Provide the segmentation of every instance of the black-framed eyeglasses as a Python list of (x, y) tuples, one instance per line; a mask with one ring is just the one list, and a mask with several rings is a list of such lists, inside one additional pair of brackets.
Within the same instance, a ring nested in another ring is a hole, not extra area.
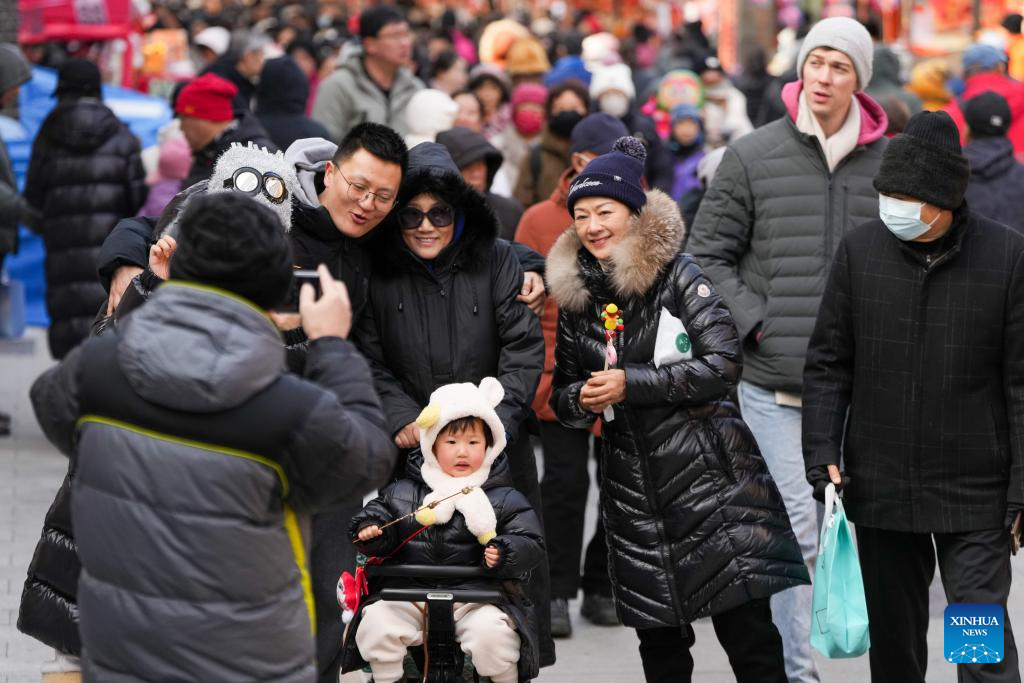
[(359, 203), (366, 199), (369, 195), (373, 197), (374, 205), (381, 209), (388, 209), (393, 205), (395, 198), (393, 195), (386, 193), (373, 192), (365, 185), (361, 183), (353, 183), (341, 172), (340, 167), (335, 166), (338, 173), (347, 184), (348, 188), (347, 194), (350, 200)]
[(242, 194), (255, 195), (262, 192), (270, 202), (277, 204), (284, 202), (288, 197), (288, 191), (282, 177), (272, 172), (261, 173), (256, 169), (249, 167), (241, 167), (236, 170), (230, 178), (224, 180), (223, 185), (224, 189), (231, 189)]
[(425, 216), (435, 228), (443, 228), (452, 225), (454, 221), (454, 211), (452, 207), (445, 204), (438, 204), (424, 212), (417, 208), (412, 206), (403, 207), (397, 214), (399, 224), (402, 230), (414, 230), (420, 226)]

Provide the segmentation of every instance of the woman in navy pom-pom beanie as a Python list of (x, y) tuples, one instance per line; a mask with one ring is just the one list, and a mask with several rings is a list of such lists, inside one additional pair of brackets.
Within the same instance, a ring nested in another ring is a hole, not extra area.
[(709, 615), (738, 681), (786, 682), (782, 641), (771, 619), (770, 595), (810, 580), (780, 495), (751, 434), (728, 395), (740, 377), (741, 345), (731, 314), (696, 261), (680, 251), (685, 229), (675, 202), (660, 190), (645, 191), (642, 182), (645, 153), (641, 141), (623, 136), (608, 153), (591, 161), (571, 185), (566, 202), (574, 223), (551, 248), (546, 266), (549, 289), (560, 309), (551, 404), (563, 425), (587, 429), (601, 416), (604, 441), (601, 506), (607, 534), (617, 611), (624, 624), (637, 630), (645, 676), (648, 681), (690, 681), (694, 663), (689, 651), (694, 642), (693, 621)]

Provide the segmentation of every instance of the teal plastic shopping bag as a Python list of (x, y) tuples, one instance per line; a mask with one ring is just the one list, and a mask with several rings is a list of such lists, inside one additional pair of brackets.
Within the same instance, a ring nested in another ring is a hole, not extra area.
[(858, 657), (870, 648), (869, 623), (859, 559), (852, 532), (841, 501), (836, 495), (835, 486), (830, 483), (826, 490), (826, 512), (820, 536), (820, 546), (815, 570), (812, 609), (811, 645), (829, 658)]

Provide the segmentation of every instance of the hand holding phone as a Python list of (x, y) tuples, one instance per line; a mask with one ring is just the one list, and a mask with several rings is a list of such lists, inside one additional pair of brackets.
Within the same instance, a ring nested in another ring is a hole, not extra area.
[(303, 285), (307, 283), (313, 285), (316, 291), (316, 297), (318, 298), (322, 295), (322, 291), (319, 274), (314, 270), (293, 270), (293, 281), (287, 297), (281, 304), (277, 306), (274, 310), (282, 313), (297, 313), (299, 310), (299, 294)]
[(300, 284), (299, 297), (299, 309), (303, 327), (307, 337), (312, 340), (327, 336), (348, 337), (352, 323), (352, 310), (346, 287), (343, 282), (333, 279), (326, 266), (321, 264), (315, 273), (318, 277), (319, 293), (315, 285), (307, 281)]

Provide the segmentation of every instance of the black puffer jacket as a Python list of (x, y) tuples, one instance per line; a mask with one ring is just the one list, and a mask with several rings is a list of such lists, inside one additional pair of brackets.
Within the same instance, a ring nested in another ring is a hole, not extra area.
[[(512, 579), (524, 576), (539, 565), (544, 553), (544, 533), (539, 520), (522, 493), (513, 488), (507, 459), (502, 454), (493, 464), (490, 476), (483, 487), (495, 511), (497, 536), (490, 542), (501, 550), (501, 562), (491, 571), (496, 578)], [(389, 560), (388, 564), (483, 567), (483, 547), (468, 529), (463, 516), (457, 512), (447, 524), (430, 527), (411, 540)], [(361, 529), (374, 524), (381, 524), (417, 511), (430, 490), (421, 477), (422, 456), (417, 449), (410, 454), (406, 478), (390, 484), (351, 521), (348, 535), (354, 540)], [(505, 584), (507, 601), (497, 606), (510, 616), (521, 638), (521, 652), (519, 662), (519, 681), (527, 681), (538, 676), (539, 666), (532, 607), (515, 584)], [(383, 535), (368, 543), (359, 544), (360, 551), (369, 556), (384, 556), (421, 528), (413, 517), (385, 529)], [(365, 666), (356, 646), (355, 637), (361, 618), (361, 611), (354, 618), (346, 633), (343, 672), (356, 670)], [(378, 593), (383, 587), (408, 587), (410, 582), (399, 579), (382, 579), (371, 584), (371, 593)], [(493, 582), (458, 582), (453, 588), (494, 588)], [(361, 604), (361, 608), (377, 600), (377, 595), (373, 595)]]
[[(600, 313), (607, 303), (618, 303), (625, 326), (616, 343), (620, 367), (626, 374), (626, 400), (614, 407), (615, 420), (603, 423), (602, 510), (610, 551), (610, 572), (622, 623), (635, 628), (676, 627), (808, 581), (808, 575), (780, 496), (750, 432), (727, 397), (741, 375), (741, 346), (728, 310), (692, 256), (677, 253), (684, 234), (677, 207), (667, 195), (653, 190), (643, 211), (630, 223), (627, 236), (612, 255), (613, 269), (607, 275), (570, 229), (554, 244), (548, 258), (548, 281), (560, 310), (551, 404), (565, 426), (590, 427), (596, 416), (580, 408), (579, 392), (590, 373), (603, 368), (606, 347)], [(685, 323), (692, 344), (693, 358), (655, 368), (652, 359), (662, 308)]]
[(78, 656), (81, 652), (81, 643), (78, 631), (77, 585), (81, 567), (72, 533), (70, 501), (71, 479), (72, 473), (69, 471), (45, 517), (43, 531), (28, 569), (28, 575), (23, 590), (17, 624), (18, 630), (65, 654)]
[(145, 200), (148, 190), (145, 184), (139, 141), (103, 102), (89, 98), (63, 101), (48, 115), (34, 143), (25, 188), (25, 197), (43, 216), (36, 227), (46, 245), (47, 306), (51, 321), (49, 340), (51, 354), (59, 359), (87, 337), (96, 312), (105, 295), (95, 273), (95, 263), (104, 240), (121, 217), (135, 214)]
[(374, 241), (375, 261), (370, 290), (370, 303), (361, 319), (356, 334), (360, 348), (370, 360), (392, 436), (415, 420), (436, 387), (455, 382), (477, 382), (489, 375), (499, 379), (506, 396), (496, 409), (512, 442), (523, 419), (527, 418), (543, 365), (544, 343), (538, 318), (522, 303), (517, 301), (524, 275), (512, 247), (496, 239), (497, 221), (481, 195), (466, 185), (443, 145), (424, 142), (411, 150), (408, 173), (399, 193), (396, 209), (424, 191), (448, 198), (464, 221), (463, 233), (446, 248), (431, 265), (420, 260), (404, 244), (394, 213), (377, 229), (383, 233)]

